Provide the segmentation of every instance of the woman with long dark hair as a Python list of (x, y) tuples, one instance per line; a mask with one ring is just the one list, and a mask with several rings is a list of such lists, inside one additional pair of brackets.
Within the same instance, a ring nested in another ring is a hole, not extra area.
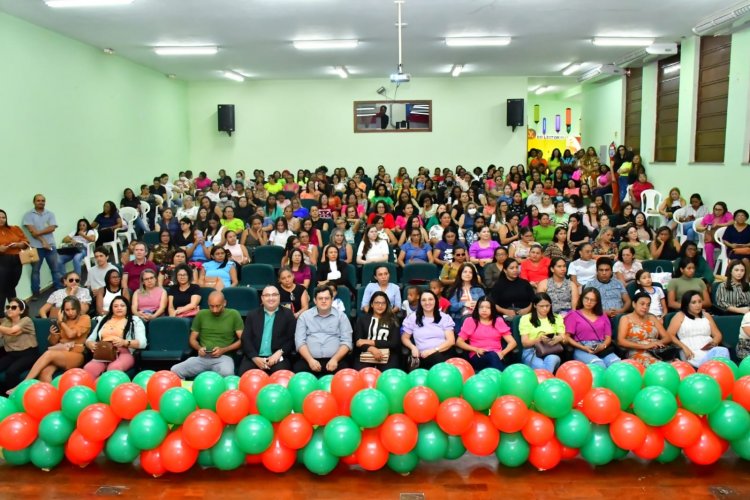
[(745, 266), (741, 260), (732, 260), (727, 267), (725, 283), (716, 287), (716, 306), (723, 314), (746, 314), (750, 312), (750, 286), (748, 283), (747, 272)]
[(4, 317), (4, 308), (6, 301), (16, 296), (16, 287), (20, 280), (22, 273), (22, 267), (19, 256), (20, 251), (28, 247), (29, 245), (28, 239), (19, 226), (9, 226), (8, 221), (7, 214), (4, 210), (0, 209), (0, 317)]
[(469, 361), (477, 372), (485, 368), (491, 367), (502, 371), (507, 365), (505, 358), (518, 346), (511, 333), (510, 329), (497, 312), (494, 304), (490, 298), (482, 296), (477, 301), (471, 315), (464, 320), (456, 344), (460, 348), (469, 352)]
[(392, 310), (387, 294), (381, 291), (376, 291), (370, 298), (368, 313), (358, 317), (354, 330), (354, 341), (355, 345), (354, 364), (355, 369), (361, 369), (367, 367), (374, 367), (381, 371), (399, 367), (399, 354), (401, 341), (400, 328), (398, 321)]
[(105, 315), (109, 312), (111, 303), (114, 298), (118, 296), (125, 296), (129, 301), (130, 295), (128, 288), (123, 285), (121, 273), (118, 269), (111, 269), (105, 274), (104, 285), (96, 291), (94, 296), (97, 315), (101, 316)]
[(700, 292), (694, 291), (689, 291), (682, 296), (680, 304), (680, 310), (670, 321), (667, 333), (671, 338), (672, 342), (682, 350), (680, 357), (698, 369), (702, 364), (716, 358), (730, 358), (728, 349), (720, 345), (722, 340), (722, 334), (711, 315), (703, 310), (705, 306)]
[(104, 243), (114, 241), (114, 232), (122, 227), (123, 223), (116, 206), (112, 201), (106, 201), (103, 206), (103, 211), (97, 215), (91, 225), (92, 228), (97, 229), (98, 233), (98, 237), (96, 242), (96, 246), (100, 246)]
[(600, 292), (594, 288), (588, 287), (583, 290), (575, 310), (567, 314), (564, 321), (569, 343), (574, 347), (573, 358), (588, 364), (595, 363), (605, 367), (622, 360), (611, 350), (612, 338), (612, 326), (609, 318), (604, 314)]
[(81, 275), (83, 261), (87, 254), (87, 246), (92, 242), (96, 241), (95, 232), (87, 219), (83, 218), (77, 221), (76, 230), (67, 235), (63, 239), (63, 245), (58, 249), (59, 257), (59, 266), (64, 270), (68, 262), (72, 261), (74, 271)]
[(519, 328), (523, 346), (523, 352), (522, 357), (524, 364), (534, 369), (545, 369), (551, 373), (555, 373), (561, 362), (561, 353), (545, 352), (544, 348), (563, 350), (553, 347), (567, 342), (567, 337), (565, 333), (565, 325), (562, 316), (553, 312), (552, 300), (547, 293), (537, 293), (533, 301), (533, 306), (530, 313), (521, 318)]
[(8, 390), (19, 384), (22, 373), (31, 368), (39, 356), (37, 348), (37, 341), (34, 323), (29, 317), (28, 307), (25, 302), (17, 298), (11, 298), (8, 304), (5, 308), (6, 316), (0, 320), (0, 336), (3, 340), (3, 345), (0, 349), (0, 374), (5, 375), (0, 385), (0, 393), (4, 394)]
[(234, 262), (230, 260), (228, 252), (222, 247), (218, 246), (211, 247), (211, 259), (203, 264), (202, 269), (202, 280), (205, 286), (213, 287), (219, 290), (231, 286), (236, 286), (238, 282), (236, 266)]
[(476, 268), (471, 263), (465, 263), (458, 270), (454, 284), (448, 289), (447, 296), (451, 304), (448, 311), (453, 319), (456, 326), (456, 330), (460, 330), (463, 322), (465, 318), (472, 315), (477, 304), (478, 299), (485, 295), (485, 291), (481, 284)]
[(450, 316), (441, 312), (438, 306), (438, 298), (432, 291), (426, 290), (421, 292), (417, 310), (407, 316), (403, 323), (401, 341), (410, 351), (413, 365), (417, 363), (419, 367), (428, 369), (436, 364), (444, 362), (451, 357), (448, 353), (455, 343), (454, 323)]
[(503, 270), (490, 293), (497, 310), (501, 314), (506, 317), (510, 318), (530, 312), (531, 306), (535, 293), (533, 288), (527, 280), (520, 278), (520, 267), (519, 262), (512, 258), (508, 258), (504, 263)]

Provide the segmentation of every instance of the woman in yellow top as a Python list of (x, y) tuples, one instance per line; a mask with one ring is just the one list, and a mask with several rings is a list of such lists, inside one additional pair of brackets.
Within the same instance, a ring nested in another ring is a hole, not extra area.
[(533, 301), (533, 306), (530, 313), (523, 316), (520, 321), (519, 327), (523, 348), (522, 359), (524, 364), (534, 369), (545, 369), (554, 374), (561, 362), (560, 354), (551, 353), (544, 355), (537, 351), (537, 345), (548, 348), (567, 343), (565, 328), (562, 316), (552, 313), (552, 302), (550, 296), (546, 293), (537, 293)]
[(240, 234), (245, 228), (245, 222), (239, 218), (235, 218), (234, 213), (234, 207), (226, 206), (223, 211), (223, 216), (220, 220), (221, 225), (229, 231), (233, 231), (237, 234)]

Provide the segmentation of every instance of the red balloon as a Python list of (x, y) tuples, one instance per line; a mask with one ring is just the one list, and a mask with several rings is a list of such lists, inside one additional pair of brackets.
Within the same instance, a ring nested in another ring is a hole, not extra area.
[(475, 412), (473, 420), (469, 429), (461, 435), (462, 442), (466, 449), (471, 453), (478, 456), (484, 456), (492, 454), (499, 444), (500, 438), (500, 433), (493, 424), (489, 417), (479, 412)]
[(358, 463), (364, 470), (373, 471), (379, 470), (385, 466), (389, 457), (389, 453), (379, 438), (380, 428), (364, 429), (362, 433), (361, 443), (355, 453), (356, 458)]
[(647, 426), (642, 420), (635, 415), (625, 412), (621, 412), (619, 416), (612, 422), (609, 429), (612, 439), (617, 446), (626, 450), (632, 450), (641, 446), (645, 440), (647, 435)]
[(493, 423), (498, 430), (504, 433), (511, 433), (518, 432), (525, 426), (528, 421), (530, 412), (524, 401), (516, 396), (510, 395), (505, 395), (495, 400), (491, 408), (490, 417)]
[(417, 424), (425, 423), (434, 419), (439, 407), (440, 402), (436, 394), (432, 389), (422, 386), (418, 386), (411, 389), (405, 394), (403, 403), (405, 414)]
[(471, 364), (467, 360), (457, 357), (449, 358), (446, 362), (458, 368), (461, 373), (464, 382), (466, 382), (471, 376), (475, 375), (475, 371)]
[(269, 378), (269, 383), (277, 384), (282, 386), (286, 388), (290, 380), (294, 376), (294, 372), (287, 370), (280, 370), (271, 374)]
[(292, 413), (283, 419), (278, 425), (277, 431), (276, 435), (281, 443), (286, 447), (293, 450), (301, 449), (309, 442), (313, 434), (313, 426), (303, 414), (298, 414)]
[(664, 438), (657, 428), (647, 427), (647, 431), (646, 438), (641, 446), (632, 450), (635, 455), (646, 460), (655, 460), (662, 452), (665, 445)]
[(619, 399), (614, 392), (605, 388), (594, 388), (586, 395), (582, 401), (582, 411), (593, 423), (600, 424), (607, 424), (612, 422), (620, 415), (620, 406)]
[(346, 465), (353, 466), (359, 465), (358, 464), (356, 453), (356, 452), (350, 455), (343, 457), (340, 458), (340, 462)]
[(677, 412), (672, 420), (660, 428), (665, 439), (675, 446), (681, 448), (685, 448), (693, 445), (697, 442), (701, 435), (703, 426), (700, 418), (691, 412), (682, 408), (678, 408)]
[(58, 389), (61, 395), (62, 395), (70, 388), (74, 386), (83, 385), (90, 387), (92, 390), (96, 390), (96, 386), (95, 381), (91, 375), (81, 368), (75, 368), (64, 371), (59, 380)]
[(681, 380), (691, 374), (695, 373), (695, 369), (688, 363), (684, 361), (678, 360), (671, 363), (673, 367), (677, 370)]
[(537, 368), (539, 369), (534, 369), (534, 371), (537, 377), (538, 383), (541, 383), (540, 384), (544, 381), (553, 378), (555, 378), (553, 374), (549, 371), (545, 369)]
[(701, 465), (708, 465), (714, 463), (721, 457), (728, 447), (728, 443), (715, 434), (708, 426), (703, 426), (701, 434), (699, 438), (694, 444), (683, 449), (684, 454), (694, 463)]
[(580, 449), (565, 447), (567, 446), (561, 446), (561, 451), (562, 459), (564, 460), (568, 460), (573, 459), (578, 456), (579, 450)]
[(418, 428), (412, 419), (403, 414), (393, 414), (388, 417), (380, 427), (380, 439), (387, 451), (394, 454), (401, 455), (408, 453), (413, 450), (417, 443), (418, 437)]
[(0, 422), (0, 447), (12, 451), (18, 451), (28, 447), (35, 441), (38, 435), (38, 422), (25, 413), (15, 413), (8, 416)]
[(77, 428), (69, 438), (65, 446), (65, 456), (70, 462), (81, 467), (84, 467), (94, 460), (103, 450), (105, 441), (93, 441), (86, 439)]
[(109, 405), (101, 403), (96, 403), (85, 408), (80, 412), (77, 422), (77, 428), (83, 437), (91, 441), (104, 441), (112, 435), (118, 426), (120, 419), (112, 410)]
[(110, 398), (110, 406), (115, 415), (123, 419), (131, 420), (140, 412), (146, 410), (148, 404), (148, 400), (146, 392), (142, 387), (134, 383), (126, 383), (116, 387), (113, 391)]
[(154, 477), (158, 477), (166, 473), (167, 471), (162, 461), (161, 456), (160, 447), (151, 450), (141, 451), (140, 458), (141, 466), (144, 471)]
[(287, 447), (282, 444), (279, 438), (274, 438), (269, 448), (261, 454), (262, 463), (270, 472), (282, 473), (287, 471), (295, 464), (297, 456), (297, 451)]
[(165, 470), (169, 472), (178, 473), (186, 472), (196, 463), (199, 452), (185, 443), (182, 428), (169, 433), (159, 448), (161, 461)]
[(204, 450), (212, 447), (219, 441), (223, 428), (221, 420), (217, 414), (210, 410), (204, 409), (199, 409), (191, 413), (185, 420), (182, 427), (183, 435), (182, 437), (187, 445), (197, 450)]
[(147, 386), (147, 394), (149, 403), (152, 409), (159, 411), (159, 403), (162, 395), (170, 388), (181, 387), (182, 382), (179, 376), (172, 372), (167, 370), (162, 370), (155, 373), (149, 378)]
[(241, 390), (228, 390), (220, 395), (216, 403), (216, 412), (223, 422), (227, 424), (237, 424), (246, 416), (250, 413), (250, 400)]
[(730, 367), (726, 364), (719, 361), (709, 361), (699, 366), (698, 373), (706, 374), (715, 379), (721, 388), (722, 392), (722, 399), (726, 399), (732, 392), (735, 382), (733, 373)]
[(262, 462), (262, 455), (260, 454), (248, 454), (247, 456), (246, 454), (245, 464), (250, 465), (254, 465), (261, 464)]
[(366, 389), (367, 388), (375, 388), (379, 377), (381, 373), (377, 368), (371, 367), (367, 367), (359, 371), (360, 377)]
[(556, 377), (566, 382), (572, 388), (574, 395), (574, 402), (577, 403), (582, 400), (592, 387), (593, 381), (593, 377), (589, 368), (583, 363), (579, 361), (567, 361), (560, 366), (556, 373)]
[(472, 424), (474, 416), (474, 411), (468, 402), (459, 398), (448, 398), (440, 404), (436, 416), (436, 420), (441, 429), (445, 432), (449, 434), (458, 436), (468, 431)]
[(258, 369), (253, 369), (246, 372), (240, 377), (239, 388), (248, 398), (250, 403), (250, 414), (258, 414), (256, 403), (257, 394), (264, 386), (270, 383), (270, 376), (263, 371)]
[(551, 469), (558, 465), (562, 458), (562, 447), (555, 437), (550, 439), (550, 440), (542, 445), (532, 445), (530, 449), (528, 461), (539, 470), (542, 471)]
[(524, 439), (532, 446), (541, 446), (549, 442), (554, 436), (554, 424), (552, 420), (546, 416), (534, 411), (530, 411), (528, 421), (521, 430)]
[(334, 397), (339, 407), (339, 413), (343, 415), (350, 415), (349, 407), (352, 399), (357, 392), (365, 388), (364, 383), (355, 369), (343, 369), (335, 374), (331, 382), (331, 393)]
[(732, 395), (733, 401), (743, 406), (746, 410), (750, 411), (750, 374), (737, 380), (734, 384)]
[(337, 416), (339, 407), (336, 400), (331, 393), (320, 390), (316, 390), (307, 395), (303, 402), (303, 414), (312, 425), (325, 425), (332, 419)]
[(48, 414), (61, 408), (61, 396), (59, 391), (53, 385), (46, 383), (37, 383), (28, 387), (23, 396), (23, 407), (27, 414), (36, 420), (40, 420)]
[(644, 365), (633, 359), (625, 359), (621, 362), (634, 366), (639, 372), (642, 377), (645, 373), (645, 369)]

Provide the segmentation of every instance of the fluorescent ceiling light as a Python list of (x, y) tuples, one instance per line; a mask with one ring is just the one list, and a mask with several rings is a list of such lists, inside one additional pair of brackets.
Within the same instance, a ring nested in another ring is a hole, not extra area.
[(224, 71), (223, 74), (224, 77), (238, 82), (244, 82), (245, 79), (243, 75), (240, 75), (240, 74), (233, 71)]
[(457, 77), (462, 73), (463, 69), (463, 65), (461, 64), (454, 64), (451, 70), (451, 76), (453, 77)]
[(354, 39), (355, 40), (297, 40), (293, 41), (294, 47), (299, 50), (309, 50), (332, 49), (349, 49), (356, 48), (358, 44), (358, 40)]
[(537, 95), (540, 95), (548, 91), (552, 87), (546, 86), (541, 86), (535, 90), (535, 94)]
[(457, 47), (478, 46), (505, 46), (511, 44), (511, 37), (506, 36), (504, 37), (449, 37), (444, 39), (447, 46)]
[(665, 75), (676, 73), (680, 71), (680, 64), (674, 64), (664, 68), (662, 72)]
[(133, 3), (135, 0), (45, 0), (46, 6), (53, 8), (67, 8), (90, 7), (103, 7), (125, 5)]
[(335, 72), (343, 79), (348, 78), (349, 74), (348, 69), (344, 66), (338, 66), (334, 67)]
[(569, 76), (581, 69), (582, 65), (581, 63), (572, 63), (563, 70), (562, 73), (565, 76)]
[(214, 46), (175, 46), (171, 47), (155, 47), (154, 51), (157, 55), (164, 56), (198, 55), (215, 55), (218, 51), (218, 47)]
[(626, 37), (595, 37), (592, 41), (594, 45), (601, 46), (638, 46), (636, 47), (644, 46), (648, 46), (654, 43), (654, 38)]

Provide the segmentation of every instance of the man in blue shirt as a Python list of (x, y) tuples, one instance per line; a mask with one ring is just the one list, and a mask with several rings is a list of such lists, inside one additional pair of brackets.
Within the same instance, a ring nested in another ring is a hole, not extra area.
[(629, 310), (631, 306), (631, 300), (624, 286), (619, 280), (613, 278), (613, 264), (612, 260), (606, 257), (600, 257), (597, 262), (597, 277), (589, 283), (588, 287), (596, 288), (600, 292), (604, 313), (611, 318), (619, 314), (623, 314)]
[(39, 261), (33, 263), (31, 276), (32, 300), (38, 299), (40, 292), (40, 273), (42, 262), (46, 261), (52, 274), (53, 286), (55, 290), (63, 288), (62, 279), (62, 269), (60, 264), (53, 234), (57, 227), (55, 215), (50, 211), (45, 209), (47, 199), (41, 194), (36, 194), (33, 199), (34, 209), (24, 215), (22, 223), (31, 236), (30, 245), (38, 251)]
[(248, 312), (241, 338), (241, 350), (243, 357), (240, 366), (240, 375), (251, 369), (260, 369), (269, 374), (281, 370), (292, 370), (291, 356), (295, 349), (294, 336), (297, 321), (291, 310), (285, 307), (280, 307), (280, 294), (277, 286), (267, 285), (261, 293), (262, 307)]

